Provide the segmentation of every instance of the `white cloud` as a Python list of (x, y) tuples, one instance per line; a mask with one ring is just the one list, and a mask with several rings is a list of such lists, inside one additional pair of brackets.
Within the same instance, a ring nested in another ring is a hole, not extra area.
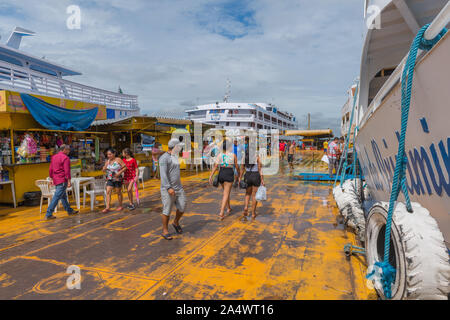
[[(232, 81), (232, 101), (274, 102), (281, 108), (297, 114), (299, 118), (308, 112), (322, 112), (321, 118), (336, 130), (339, 124), (340, 110), (346, 98), (346, 90), (358, 73), (362, 39), (363, 9), (360, 0), (337, 1), (333, 0), (293, 0), (275, 1), (269, 0), (247, 1), (246, 5), (252, 20), (248, 26), (213, 6), (224, 5), (228, 1), (186, 0), (141, 0), (123, 1), (117, 0), (75, 1), (58, 0), (48, 1), (23, 0), (19, 1), (7, 0), (0, 4), (6, 13), (0, 13), (0, 32), (4, 39), (15, 24), (38, 32), (37, 37), (24, 39), (22, 49), (64, 64), (82, 72), (83, 76), (70, 79), (114, 91), (120, 85), (126, 93), (138, 94), (142, 110), (149, 113), (161, 110), (183, 111), (187, 104), (220, 101), (224, 95), (227, 77)], [(65, 22), (67, 17), (66, 6), (77, 3), (82, 9), (82, 30), (67, 30)], [(220, 34), (233, 33), (240, 37), (232, 40)]]

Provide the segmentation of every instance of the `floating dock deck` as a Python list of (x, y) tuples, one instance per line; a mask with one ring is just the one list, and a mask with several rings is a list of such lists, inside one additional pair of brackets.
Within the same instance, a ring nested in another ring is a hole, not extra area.
[[(339, 222), (339, 213), (334, 202), (330, 185), (325, 183), (295, 181), (287, 166), (276, 176), (266, 178), (269, 200), (259, 207), (257, 220), (244, 222), (239, 220), (243, 209), (243, 192), (233, 188), (231, 204), (234, 210), (224, 221), (220, 222), (217, 214), (222, 191), (207, 185), (207, 172), (183, 178), (188, 201), (187, 211), (182, 221), (185, 234), (175, 236), (171, 242), (161, 238), (161, 207), (158, 181), (154, 180), (146, 184), (146, 190), (141, 193), (142, 206), (136, 210), (105, 214), (84, 209), (77, 217), (69, 217), (61, 210), (56, 213), (57, 219), (53, 221), (43, 221), (38, 208), (0, 209), (0, 299), (376, 299), (376, 293), (367, 287), (365, 277), (366, 267), (363, 257), (346, 258), (343, 248), (348, 243), (357, 244), (354, 235)], [(67, 267), (77, 265), (81, 271), (81, 289), (67, 290), (66, 283), (68, 278)]]

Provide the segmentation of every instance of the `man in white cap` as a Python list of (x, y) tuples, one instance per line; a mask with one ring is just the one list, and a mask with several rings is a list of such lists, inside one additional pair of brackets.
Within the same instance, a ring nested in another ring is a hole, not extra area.
[(173, 239), (170, 234), (168, 228), (169, 220), (173, 205), (175, 204), (177, 210), (176, 212), (176, 216), (172, 224), (177, 234), (182, 234), (182, 229), (179, 223), (182, 216), (185, 210), (186, 198), (181, 182), (180, 171), (180, 166), (178, 160), (179, 147), (182, 145), (178, 139), (171, 139), (168, 144), (168, 151), (159, 158), (159, 162), (161, 183), (161, 198), (163, 205), (162, 219), (163, 225), (163, 230), (162, 237), (167, 240), (171, 240)]

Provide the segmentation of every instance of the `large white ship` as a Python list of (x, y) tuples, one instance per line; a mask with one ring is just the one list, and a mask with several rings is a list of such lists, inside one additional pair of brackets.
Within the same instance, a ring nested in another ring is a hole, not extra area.
[(261, 103), (240, 103), (218, 102), (214, 104), (201, 105), (185, 110), (188, 115), (188, 119), (216, 126), (216, 127), (231, 130), (241, 129), (252, 130), (257, 130), (264, 129), (268, 130), (275, 129), (280, 131), (297, 129), (298, 125), (295, 116), (291, 113), (280, 110), (275, 106), (271, 104)]
[(72, 69), (50, 61), (44, 58), (40, 58), (19, 50), (22, 38), (26, 36), (34, 36), (34, 32), (18, 27), (16, 27), (9, 37), (5, 45), (0, 43), (0, 90), (6, 90), (20, 93), (36, 95), (44, 97), (60, 98), (63, 104), (67, 101), (82, 102), (91, 105), (101, 105), (106, 107), (106, 119), (120, 119), (135, 115), (139, 115), (138, 98), (136, 95), (130, 95), (119, 92), (114, 92), (101, 89), (66, 80), (66, 77), (80, 75), (81, 73)]

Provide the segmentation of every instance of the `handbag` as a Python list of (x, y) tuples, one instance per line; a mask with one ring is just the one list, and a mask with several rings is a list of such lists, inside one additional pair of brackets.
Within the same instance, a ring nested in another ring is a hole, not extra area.
[(219, 169), (219, 173), (216, 175), (215, 176), (213, 180), (213, 186), (217, 188), (219, 185), (219, 181), (220, 167)]
[(247, 189), (248, 187), (248, 185), (246, 181), (242, 180), (241, 179), (239, 186), (240, 189)]
[(217, 188), (219, 185), (219, 175), (217, 174), (214, 178), (213, 182), (213, 186)]

